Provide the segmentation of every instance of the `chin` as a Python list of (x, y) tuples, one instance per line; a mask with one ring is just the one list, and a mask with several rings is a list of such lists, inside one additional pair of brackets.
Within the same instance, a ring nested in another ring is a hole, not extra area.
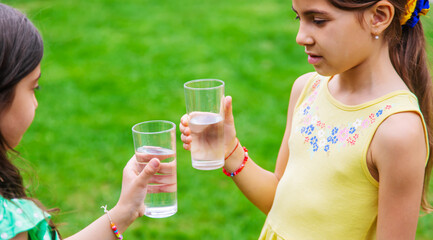
[(338, 72), (332, 69), (327, 68), (319, 66), (314, 66), (315, 71), (322, 76), (330, 77), (335, 75), (339, 73)]
[(22, 138), (21, 136), (19, 139), (15, 139), (12, 141), (7, 141), (6, 149), (9, 150), (16, 148), (19, 144)]

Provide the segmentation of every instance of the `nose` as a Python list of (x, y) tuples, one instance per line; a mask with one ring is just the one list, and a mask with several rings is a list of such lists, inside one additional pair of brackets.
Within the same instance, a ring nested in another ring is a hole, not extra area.
[(314, 44), (314, 40), (310, 32), (308, 27), (301, 23), (300, 23), (298, 31), (296, 38), (296, 41), (299, 45), (304, 46), (310, 45)]

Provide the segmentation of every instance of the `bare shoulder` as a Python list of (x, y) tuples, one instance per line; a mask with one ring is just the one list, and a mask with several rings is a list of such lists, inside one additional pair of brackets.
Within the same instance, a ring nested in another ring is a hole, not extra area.
[(404, 171), (413, 168), (424, 168), (427, 154), (426, 142), (424, 128), (421, 117), (416, 112), (402, 112), (390, 116), (380, 125), (372, 141), (371, 147), (373, 160), (381, 175), (381, 170), (390, 169), (393, 171)]
[(305, 74), (304, 74), (297, 78), (294, 83), (292, 87), (292, 94), (295, 94), (300, 95), (303, 89), (307, 83), (310, 78), (315, 74), (314, 72), (310, 72)]
[[(407, 148), (409, 146), (415, 145), (413, 141), (425, 143), (425, 139), (424, 127), (420, 115), (414, 112), (403, 112), (389, 116), (379, 127), (377, 131), (376, 136), (379, 140), (383, 140), (382, 144), (383, 143), (387, 145), (392, 144), (396, 146)], [(424, 144), (419, 147), (425, 149), (425, 144)]]

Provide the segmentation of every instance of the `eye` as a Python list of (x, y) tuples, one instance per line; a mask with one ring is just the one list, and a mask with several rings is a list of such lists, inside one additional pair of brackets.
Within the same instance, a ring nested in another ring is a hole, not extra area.
[(296, 15), (295, 20), (300, 20), (300, 19), (299, 15)]
[(315, 24), (318, 25), (322, 25), (327, 22), (327, 20), (319, 18), (315, 18), (311, 21)]
[(40, 90), (40, 86), (38, 84), (36, 87), (35, 86), (33, 90), (36, 91)]

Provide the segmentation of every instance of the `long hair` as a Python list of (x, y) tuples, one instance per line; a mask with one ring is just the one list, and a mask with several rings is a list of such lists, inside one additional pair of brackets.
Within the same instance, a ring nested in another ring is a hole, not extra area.
[[(432, 79), (429, 70), (429, 66), (426, 54), (426, 43), (422, 25), (420, 20), (413, 28), (406, 26), (401, 26), (400, 19), (404, 13), (407, 0), (389, 0), (390, 3), (394, 5), (395, 11), (394, 17), (390, 25), (384, 33), (384, 37), (388, 41), (390, 58), (393, 65), (399, 75), (410, 90), (417, 96), (422, 114), (425, 120), (428, 134), (429, 143), (429, 148), (433, 150), (433, 92)], [(361, 12), (379, 2), (379, 0), (330, 0), (331, 4), (340, 9), (350, 11), (357, 11)], [(433, 154), (430, 153), (425, 171), (422, 199), (421, 206), (423, 210), (428, 213), (433, 211), (432, 207), (429, 203), (427, 197), (428, 188), (433, 164)]]
[[(37, 29), (24, 14), (13, 8), (0, 3), (0, 117), (6, 112), (11, 105), (14, 98), (17, 84), (37, 67), (41, 61), (43, 56), (43, 41)], [(23, 184), (23, 179), (18, 168), (12, 163), (8, 156), (9, 151), (16, 153), (9, 145), (0, 129), (0, 195), (7, 199), (19, 198), (30, 199), (42, 209), (47, 211), (38, 200), (29, 198), (26, 190)], [(52, 227), (53, 231), (58, 231), (50, 219), (48, 224)]]

